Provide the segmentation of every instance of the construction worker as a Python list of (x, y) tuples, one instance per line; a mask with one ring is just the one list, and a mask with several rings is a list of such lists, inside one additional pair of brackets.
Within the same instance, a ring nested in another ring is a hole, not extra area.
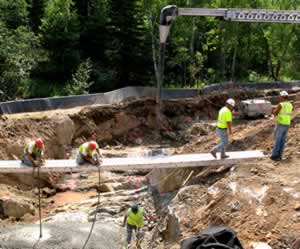
[(288, 100), (288, 93), (285, 91), (281, 91), (280, 94), (280, 102), (277, 106), (277, 107), (272, 110), (272, 112), (277, 118), (276, 117), (277, 122), (274, 135), (275, 142), (273, 147), (271, 159), (275, 161), (279, 161), (282, 160), (283, 152), (284, 152), (284, 148), (289, 128), (291, 123), (291, 115), (293, 110), (293, 106), (292, 105)]
[(96, 165), (100, 165), (102, 161), (101, 156), (101, 155), (98, 144), (94, 141), (88, 141), (90, 142), (83, 143), (79, 148), (77, 158), (77, 162), (79, 165), (88, 164)]
[(140, 240), (142, 236), (141, 233), (141, 228), (143, 224), (145, 215), (144, 210), (136, 204), (133, 204), (131, 208), (130, 207), (124, 217), (123, 226), (125, 226), (127, 220), (127, 247), (128, 249), (131, 248), (131, 241), (133, 230), (135, 230), (137, 240)]
[(234, 108), (235, 104), (234, 100), (230, 98), (226, 102), (226, 106), (220, 109), (219, 114), (218, 112), (217, 130), (217, 134), (220, 136), (221, 142), (215, 147), (213, 149), (210, 153), (214, 156), (213, 157), (217, 158), (217, 152), (221, 152), (221, 159), (225, 159), (229, 157), (225, 152), (226, 152), (226, 147), (228, 143), (228, 136), (233, 134), (232, 133), (232, 112)]
[(28, 166), (37, 167), (42, 166), (44, 163), (44, 155), (45, 151), (43, 139), (39, 138), (34, 141), (31, 141), (25, 146), (24, 151), (22, 162), (23, 163)]

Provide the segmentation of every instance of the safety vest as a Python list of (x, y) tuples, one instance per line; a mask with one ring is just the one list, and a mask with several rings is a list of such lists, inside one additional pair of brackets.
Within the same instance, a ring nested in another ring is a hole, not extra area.
[(24, 153), (29, 153), (29, 148), (31, 145), (33, 149), (32, 150), (32, 154), (35, 156), (41, 156), (41, 153), (42, 155), (44, 151), (44, 147), (40, 148), (38, 148), (35, 146), (35, 142), (33, 141), (29, 142), (24, 148)]
[(281, 107), (280, 111), (277, 116), (277, 122), (282, 125), (290, 125), (291, 121), (291, 116), (293, 109), (293, 107), (291, 103), (287, 101), (286, 102), (282, 102), (280, 103)]
[[(87, 154), (87, 156), (92, 157), (93, 157), (94, 153), (96, 153), (96, 150), (90, 150), (89, 147), (89, 142), (87, 142), (85, 143), (81, 145), (80, 144), (79, 150), (80, 154), (85, 155), (83, 154)], [(84, 153), (85, 152), (87, 153)]]
[(232, 120), (232, 114), (231, 110), (227, 107), (226, 106), (224, 107), (219, 111), (218, 118), (217, 127), (220, 128), (224, 129), (227, 128), (227, 122), (231, 122)]
[(131, 207), (129, 210), (128, 208), (127, 217), (127, 223), (130, 225), (135, 226), (139, 228), (142, 227), (144, 219), (144, 213), (143, 209), (139, 208), (137, 213), (136, 214), (132, 212)]

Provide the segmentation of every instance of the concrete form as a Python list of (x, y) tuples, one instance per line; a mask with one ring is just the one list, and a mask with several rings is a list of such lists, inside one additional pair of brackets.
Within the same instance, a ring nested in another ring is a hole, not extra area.
[[(204, 153), (200, 154), (189, 154), (166, 156), (140, 157), (112, 158), (105, 158), (101, 166), (101, 170), (114, 170), (118, 171), (147, 169), (164, 168), (179, 168), (194, 167), (217, 166), (236, 164), (246, 161), (265, 157), (263, 151), (255, 151), (228, 152), (229, 158), (222, 160), (213, 158), (211, 154)], [(97, 171), (97, 167), (88, 165), (84, 166), (78, 166), (75, 160), (47, 160), (45, 166), (41, 167), (41, 172), (72, 172), (93, 171)], [(0, 162), (0, 173), (32, 173), (32, 167), (25, 166), (20, 161), (14, 160), (5, 160)]]

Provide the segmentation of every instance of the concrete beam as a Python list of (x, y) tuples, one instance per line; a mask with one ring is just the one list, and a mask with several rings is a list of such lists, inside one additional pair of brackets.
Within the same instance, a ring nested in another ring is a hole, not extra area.
[[(189, 154), (166, 156), (144, 157), (109, 158), (105, 158), (101, 167), (101, 170), (121, 170), (119, 171), (163, 168), (179, 168), (196, 167), (219, 166), (235, 164), (255, 159), (264, 158), (265, 156), (263, 152), (258, 150), (256, 151), (228, 152), (229, 158), (224, 160), (220, 160), (213, 158), (211, 154), (206, 153), (196, 154)], [(93, 166), (78, 166), (74, 160), (47, 160), (45, 166), (41, 167), (41, 172), (70, 172), (97, 171), (97, 167)], [(32, 167), (28, 167), (24, 165), (19, 161), (15, 160), (5, 160), (0, 162), (0, 173), (32, 173)]]

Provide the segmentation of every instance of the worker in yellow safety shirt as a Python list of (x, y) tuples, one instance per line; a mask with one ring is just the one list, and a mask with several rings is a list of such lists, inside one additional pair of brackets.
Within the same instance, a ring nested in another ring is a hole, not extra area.
[(140, 240), (142, 236), (141, 231), (141, 227), (143, 226), (144, 218), (146, 218), (146, 216), (143, 209), (136, 204), (133, 204), (131, 208), (130, 207), (124, 217), (123, 226), (125, 226), (127, 220), (127, 247), (128, 249), (131, 248), (131, 241), (133, 230), (137, 231), (136, 232), (136, 236), (137, 240)]
[(217, 133), (219, 136), (221, 140), (220, 144), (219, 144), (215, 147), (213, 149), (210, 153), (214, 156), (213, 157), (217, 158), (217, 152), (221, 152), (221, 159), (225, 159), (229, 157), (226, 153), (226, 147), (228, 144), (228, 138), (229, 134), (231, 137), (232, 133), (232, 112), (234, 108), (235, 104), (234, 100), (230, 98), (226, 101), (226, 105), (222, 108), (220, 110), (218, 114), (217, 129)]
[(44, 163), (44, 157), (45, 149), (43, 140), (40, 138), (39, 138), (34, 141), (31, 141), (25, 146), (24, 151), (22, 162), (23, 163), (28, 166), (37, 167), (42, 166)]
[(277, 106), (277, 107), (272, 110), (272, 112), (276, 117), (277, 124), (276, 125), (274, 136), (275, 141), (274, 144), (272, 152), (271, 159), (275, 161), (279, 161), (282, 160), (285, 144), (287, 138), (288, 130), (290, 126), (291, 122), (291, 117), (293, 109), (293, 108), (292, 104), (288, 101), (288, 93), (285, 91), (281, 91), (280, 94), (280, 102)]
[(80, 165), (86, 164), (99, 165), (102, 163), (102, 156), (98, 146), (97, 142), (93, 141), (88, 141), (90, 142), (86, 142), (80, 145), (78, 152), (77, 159), (77, 163)]

